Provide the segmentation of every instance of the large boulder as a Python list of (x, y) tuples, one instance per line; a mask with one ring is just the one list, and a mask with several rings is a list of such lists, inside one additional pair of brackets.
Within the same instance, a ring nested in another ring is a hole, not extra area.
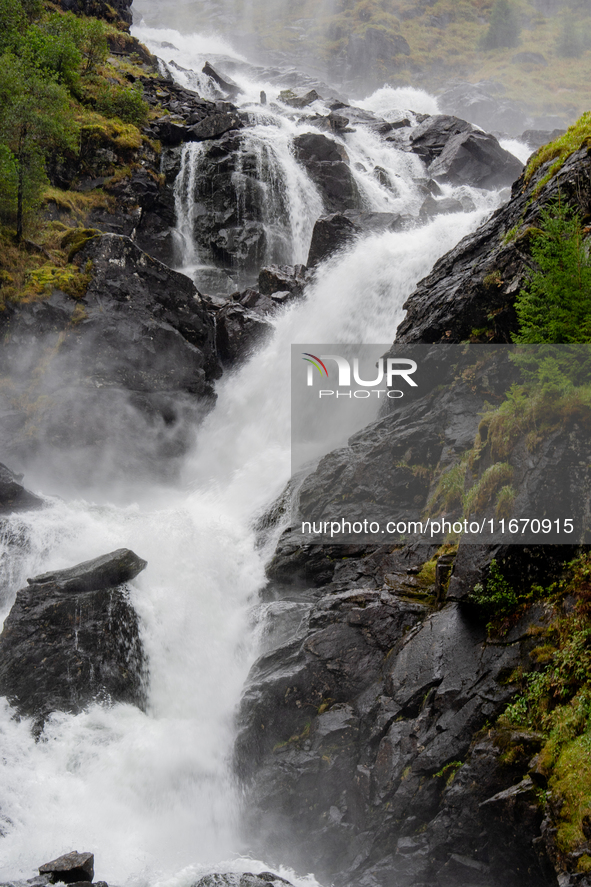
[(261, 343), (265, 335), (271, 332), (272, 326), (258, 312), (252, 311), (237, 302), (228, 302), (218, 313), (217, 317), (216, 336), (217, 347), (220, 358), (226, 365), (232, 365), (250, 355), (254, 349)]
[(49, 876), (50, 883), (60, 882), (66, 884), (85, 882), (92, 882), (94, 875), (94, 854), (87, 852), (79, 853), (75, 850), (39, 867), (39, 874)]
[(456, 185), (466, 184), (490, 190), (512, 185), (523, 171), (523, 165), (519, 159), (501, 147), (496, 139), (491, 134), (476, 131), (458, 133), (449, 139), (440, 155), (429, 165), (428, 170), (431, 177), (437, 181), (447, 182)]
[(222, 91), (226, 93), (229, 98), (234, 99), (241, 93), (240, 87), (229, 76), (220, 74), (209, 62), (206, 62), (202, 70), (202, 72), (212, 79)]
[(42, 721), (54, 710), (77, 713), (93, 702), (127, 702), (143, 707), (145, 700), (145, 660), (139, 633), (138, 618), (130, 602), (126, 584), (145, 568), (146, 562), (129, 550), (122, 549), (69, 569), (40, 575), (28, 581), (28, 587), (19, 590), (0, 637), (0, 693), (6, 696), (20, 714)]
[(243, 122), (237, 114), (225, 112), (219, 112), (208, 116), (188, 128), (188, 141), (199, 141), (215, 139), (232, 130), (238, 129), (243, 126)]
[(294, 152), (296, 157), (304, 166), (321, 193), (325, 207), (330, 212), (359, 209), (361, 205), (361, 199), (349, 165), (349, 159), (344, 145), (320, 133), (305, 133), (294, 137)]
[(305, 284), (305, 274), (306, 270), (305, 266), (299, 264), (294, 266), (282, 265), (271, 265), (263, 268), (259, 273), (258, 282), (260, 293), (267, 296), (271, 296), (279, 292), (288, 292), (295, 296), (301, 295)]
[(427, 165), (440, 155), (451, 137), (460, 133), (472, 132), (474, 128), (470, 123), (457, 117), (442, 115), (430, 116), (412, 131), (410, 138), (411, 148), (413, 152), (419, 155)]
[(294, 151), (296, 158), (305, 164), (312, 162), (336, 162), (343, 161), (348, 162), (348, 155), (344, 146), (340, 143), (319, 133), (314, 133), (310, 132), (299, 135), (294, 138)]
[(399, 213), (375, 213), (349, 210), (344, 212), (336, 213), (319, 218), (314, 226), (307, 263), (309, 267), (313, 267), (350, 243), (356, 238), (365, 234), (369, 234), (400, 230), (408, 218)]
[(476, 130), (469, 122), (453, 116), (437, 115), (425, 119), (410, 135), (411, 150), (422, 158), (427, 166), (431, 178), (457, 185), (466, 184), (489, 189), (511, 185), (523, 170), (523, 164), (513, 155), (503, 149), (493, 135)]

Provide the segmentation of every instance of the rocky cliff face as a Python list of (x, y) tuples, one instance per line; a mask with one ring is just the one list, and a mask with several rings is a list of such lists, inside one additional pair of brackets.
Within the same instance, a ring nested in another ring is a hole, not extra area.
[[(469, 596), (478, 582), (485, 582), (494, 558), (515, 589), (558, 578), (576, 546), (491, 546), (460, 543), (457, 551), (424, 544), (330, 546), (303, 540), (289, 530), (284, 533), (268, 569), (267, 599), (272, 600), (270, 646), (253, 668), (241, 707), (235, 763), (246, 787), (250, 835), (259, 836), (280, 855), (339, 884), (456, 887), (457, 883), (484, 886), (588, 884), (584, 873), (576, 873), (577, 857), (561, 858), (554, 845), (557, 808), (550, 793), (544, 801), (538, 787), (545, 784), (534, 762), (543, 737), (494, 724), (516, 690), (516, 675), (537, 669), (536, 639), (559, 614), (551, 605), (535, 604), (498, 636), (486, 629)], [(528, 234), (544, 206), (559, 196), (590, 216), (589, 153), (584, 147), (570, 157), (555, 177), (544, 183), (547, 167), (542, 166), (531, 181), (517, 180), (509, 203), (436, 265), (407, 302), (408, 313), (398, 332), (403, 342), (458, 342), (471, 338), (506, 342), (516, 326), (513, 302), (529, 265)], [(299, 499), (327, 509), (345, 496), (354, 510), (356, 488), (379, 504), (381, 495), (402, 514), (420, 516), (435, 487), (427, 472), (416, 471), (419, 464), (448, 465), (473, 446), (485, 397), (491, 397), (490, 377), (485, 396), (473, 377), (452, 407), (447, 390), (435, 387), (420, 404), (384, 417), (325, 459), (303, 482)], [(558, 488), (555, 497), (567, 495), (566, 488)]]
[[(336, 884), (370, 887), (508, 887), (585, 883), (553, 847), (556, 807), (538, 796), (543, 777), (533, 760), (543, 740), (533, 732), (496, 729), (495, 721), (516, 690), (515, 676), (535, 669), (535, 639), (557, 612), (538, 602), (501, 633), (488, 631), (470, 596), (476, 584), (488, 580), (494, 558), (516, 589), (555, 580), (574, 549), (467, 545), (446, 548), (425, 544), (331, 546), (298, 540), (289, 530), (283, 535), (268, 569), (270, 618), (267, 648), (253, 668), (241, 705), (235, 761), (245, 789), (251, 845)], [(101, 455), (98, 477), (113, 469), (117, 480), (138, 470), (165, 477), (186, 449), (199, 417), (211, 407), (222, 365), (234, 365), (269, 329), (268, 314), (301, 294), (310, 274), (303, 266), (272, 265), (258, 273), (258, 287), (234, 291), (230, 271), (256, 276), (269, 253), (258, 159), (247, 143), (249, 122), (224, 95), (213, 103), (175, 85), (170, 77), (152, 77), (143, 84), (149, 102), (169, 112), (150, 122), (140, 148), (121, 148), (134, 167), (119, 179), (112, 169), (125, 158), (108, 146), (91, 143), (81, 163), (55, 165), (53, 180), (85, 192), (106, 185), (112, 203), (91, 210), (71, 244), (76, 287), (67, 292), (56, 287), (48, 298), (9, 305), (0, 316), (1, 372), (11, 369), (11, 383), (1, 388), (1, 443), (7, 459), (67, 459), (67, 473), (77, 483), (85, 482)], [(144, 664), (135, 616), (122, 583), (132, 578), (84, 564), (72, 573), (37, 576), (19, 593), (0, 642), (0, 687), (23, 714), (43, 718), (51, 709), (78, 711), (97, 698), (143, 703)], [(398, 338), (405, 343), (508, 341), (515, 324), (513, 302), (528, 264), (528, 235), (544, 205), (558, 195), (590, 214), (589, 153), (582, 147), (545, 186), (545, 167), (529, 182), (517, 181), (511, 202), (440, 262), (410, 298)], [(366, 232), (407, 227), (434, 214), (471, 208), (442, 202), (439, 184), (466, 181), (483, 189), (509, 184), (522, 167), (490, 137), (455, 117), (430, 116), (412, 133), (407, 119), (393, 123), (365, 115), (376, 131), (426, 161), (424, 204), (414, 215), (363, 213), (348, 156), (338, 138), (358, 111), (339, 100), (319, 124), (328, 132), (300, 135), (295, 142), (296, 159), (312, 176), (327, 215), (318, 223), (309, 260), (311, 266)], [(455, 406), (436, 387), (413, 410), (385, 416), (319, 465), (300, 487), (301, 501), (333, 503), (352, 482), (379, 495), (394, 495), (402, 512), (419, 514), (433, 491), (428, 466), (448, 467), (473, 445), (489, 384), (466, 384)], [(169, 269), (179, 245), (171, 230), (177, 218), (175, 183), (195, 144), (201, 172), (188, 196), (199, 205), (191, 230), (201, 250), (218, 266), (210, 297), (199, 293), (189, 278)], [(2, 467), (2, 511), (41, 505)], [(572, 435), (584, 455), (570, 479), (570, 487), (591, 488), (589, 439), (578, 425)], [(381, 36), (353, 41), (351, 52), (359, 60)], [(243, 202), (237, 205), (236, 178), (241, 177)], [(66, 217), (57, 204), (50, 212)]]
[(501, 208), (482, 226), (438, 262), (430, 275), (421, 282), (406, 304), (407, 314), (396, 335), (399, 342), (460, 342), (468, 339), (486, 341), (511, 341), (510, 334), (517, 329), (513, 305), (526, 271), (530, 266), (528, 240), (539, 219), (540, 212), (551, 202), (560, 199), (579, 210), (584, 220), (589, 217), (591, 202), (591, 189), (589, 177), (589, 148), (585, 145), (569, 157), (559, 171), (540, 187), (553, 161), (543, 165), (528, 182), (522, 176), (513, 184), (511, 200)]
[(90, 237), (75, 258), (87, 289), (76, 297), (56, 289), (48, 300), (8, 306), (0, 317), (4, 343), (1, 356), (1, 371), (11, 381), (2, 391), (2, 446), (8, 460), (30, 461), (55, 457), (56, 466), (68, 456), (65, 472), (73, 479), (89, 478), (98, 464), (109, 471), (104, 452), (112, 447), (124, 456), (123, 464), (113, 459), (112, 468), (122, 479), (128, 471), (162, 470), (170, 471), (170, 459), (184, 451), (197, 418), (213, 403), (213, 382), (221, 373), (216, 350), (213, 316), (189, 279), (144, 254), (128, 238), (90, 231)]

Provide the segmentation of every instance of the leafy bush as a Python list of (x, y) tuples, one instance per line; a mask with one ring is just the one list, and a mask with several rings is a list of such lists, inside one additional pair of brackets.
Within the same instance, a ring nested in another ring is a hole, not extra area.
[(82, 57), (67, 17), (55, 13), (42, 25), (33, 25), (25, 35), (21, 53), (34, 66), (53, 75), (57, 81), (64, 84), (72, 91), (76, 91), (80, 77), (80, 68)]
[(96, 109), (107, 117), (117, 117), (124, 122), (140, 126), (146, 121), (148, 114), (148, 104), (144, 101), (141, 84), (135, 84), (131, 86), (121, 86), (102, 83), (96, 94)]
[(503, 576), (494, 558), (490, 564), (487, 578), (484, 584), (478, 582), (468, 596), (468, 602), (475, 606), (483, 617), (504, 617), (513, 613), (517, 608), (520, 602), (518, 595)]

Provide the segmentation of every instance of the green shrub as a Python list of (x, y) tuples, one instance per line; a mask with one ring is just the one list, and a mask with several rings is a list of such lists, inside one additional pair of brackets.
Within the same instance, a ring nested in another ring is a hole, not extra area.
[(478, 582), (468, 596), (468, 602), (475, 606), (482, 616), (487, 618), (494, 617), (504, 617), (513, 613), (517, 608), (520, 602), (518, 595), (503, 576), (494, 558), (490, 564), (487, 578), (484, 584)]
[(116, 117), (125, 122), (140, 126), (146, 121), (148, 114), (148, 106), (144, 99), (141, 84), (135, 84), (131, 86), (122, 86), (102, 83), (96, 95), (96, 110), (108, 117)]

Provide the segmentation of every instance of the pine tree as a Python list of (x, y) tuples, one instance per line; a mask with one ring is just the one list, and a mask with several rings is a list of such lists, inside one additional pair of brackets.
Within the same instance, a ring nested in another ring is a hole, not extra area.
[(516, 299), (516, 310), (520, 325), (519, 333), (514, 336), (515, 343), (533, 344), (540, 343), (591, 343), (591, 260), (580, 217), (577, 213), (559, 203), (554, 205), (541, 214), (539, 234), (533, 239), (531, 253), (536, 266)]
[(492, 10), (489, 27), (481, 42), (481, 47), (485, 49), (492, 49), (517, 46), (519, 42), (520, 27), (517, 16), (513, 7), (508, 0), (496, 0)]

